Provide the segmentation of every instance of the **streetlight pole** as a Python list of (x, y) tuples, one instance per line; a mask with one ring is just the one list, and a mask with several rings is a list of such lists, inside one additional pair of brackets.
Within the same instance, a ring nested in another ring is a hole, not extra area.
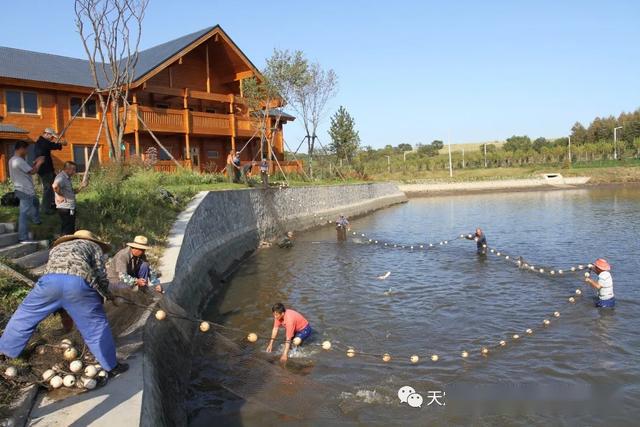
[(452, 163), (451, 144), (451, 137), (449, 133), (448, 149), (449, 159), (449, 165), (450, 177), (452, 178), (453, 175), (452, 170)]
[(618, 129), (622, 129), (622, 126), (620, 126), (614, 128), (614, 160), (617, 160), (617, 131)]
[(487, 145), (485, 142), (484, 147), (484, 165), (486, 169), (487, 167)]

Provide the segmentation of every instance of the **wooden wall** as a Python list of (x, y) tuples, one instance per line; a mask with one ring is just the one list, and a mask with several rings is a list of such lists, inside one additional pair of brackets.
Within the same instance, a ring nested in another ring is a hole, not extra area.
[[(57, 90), (51, 90), (4, 84), (0, 83), (0, 121), (5, 124), (11, 124), (30, 132), (26, 135), (22, 134), (18, 135), (18, 139), (26, 138), (35, 142), (45, 128), (50, 127), (60, 133), (71, 119), (70, 98), (73, 96), (86, 97), (86, 94), (65, 92)], [(65, 132), (64, 138), (68, 143), (63, 149), (52, 153), (55, 168), (60, 169), (65, 161), (73, 159), (73, 145), (94, 145), (100, 123), (101, 116), (99, 111), (96, 118), (83, 118), (77, 117)], [(11, 113), (7, 112), (5, 89), (34, 92), (38, 93), (38, 114), (29, 114)], [(100, 144), (99, 157), (101, 161), (108, 157), (108, 149), (103, 135)]]

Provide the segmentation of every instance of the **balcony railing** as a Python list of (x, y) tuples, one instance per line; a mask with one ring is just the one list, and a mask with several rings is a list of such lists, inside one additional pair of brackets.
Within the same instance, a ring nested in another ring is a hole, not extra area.
[[(176, 172), (178, 168), (175, 162), (171, 160), (158, 160), (153, 166), (156, 171), (160, 172), (164, 172), (171, 173)], [(177, 160), (184, 168), (191, 169), (192, 165), (191, 160)]]
[(248, 137), (253, 136), (260, 127), (260, 120), (229, 114), (220, 114), (172, 109), (155, 108), (137, 105), (132, 105), (128, 111), (128, 121), (125, 133), (132, 133), (136, 130), (145, 130), (144, 126), (137, 118), (138, 113), (143, 121), (153, 132), (182, 133), (189, 133), (199, 135), (212, 135), (229, 136), (234, 133), (233, 125), (235, 120), (235, 132), (236, 136)]
[(194, 134), (201, 134), (208, 135), (212, 134), (219, 135), (232, 135), (232, 123), (230, 115), (219, 114), (198, 112), (191, 112), (190, 114), (192, 121), (191, 132)]

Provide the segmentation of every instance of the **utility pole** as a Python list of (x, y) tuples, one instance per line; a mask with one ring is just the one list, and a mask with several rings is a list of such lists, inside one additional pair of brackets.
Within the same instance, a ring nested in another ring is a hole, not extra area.
[(453, 176), (452, 167), (452, 163), (451, 144), (451, 137), (449, 133), (448, 137), (449, 137), (448, 145), (449, 163), (449, 167), (450, 175), (451, 179)]
[(487, 167), (487, 145), (485, 142), (484, 147), (484, 165), (486, 169)]
[(391, 173), (390, 160), (390, 156), (388, 155), (384, 157), (388, 158), (387, 159), (388, 171), (388, 173)]
[(614, 160), (617, 160), (618, 156), (617, 155), (617, 131), (618, 129), (622, 129), (622, 126), (620, 126), (614, 128)]

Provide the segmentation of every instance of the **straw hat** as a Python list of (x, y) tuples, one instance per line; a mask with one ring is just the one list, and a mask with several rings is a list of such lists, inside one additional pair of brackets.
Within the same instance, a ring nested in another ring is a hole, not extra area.
[(108, 252), (111, 250), (111, 246), (107, 243), (101, 240), (91, 232), (87, 230), (78, 230), (72, 235), (66, 235), (59, 238), (53, 243), (54, 247), (60, 244), (68, 241), (75, 240), (79, 239), (92, 241), (98, 244), (102, 248), (104, 252)]
[(609, 263), (604, 259), (602, 258), (598, 258), (594, 263), (595, 266), (599, 269), (603, 271), (610, 271), (611, 267)]
[(151, 248), (152, 247), (148, 246), (148, 241), (147, 237), (140, 235), (139, 235), (135, 237), (133, 242), (126, 243), (128, 247), (144, 250), (150, 250)]

